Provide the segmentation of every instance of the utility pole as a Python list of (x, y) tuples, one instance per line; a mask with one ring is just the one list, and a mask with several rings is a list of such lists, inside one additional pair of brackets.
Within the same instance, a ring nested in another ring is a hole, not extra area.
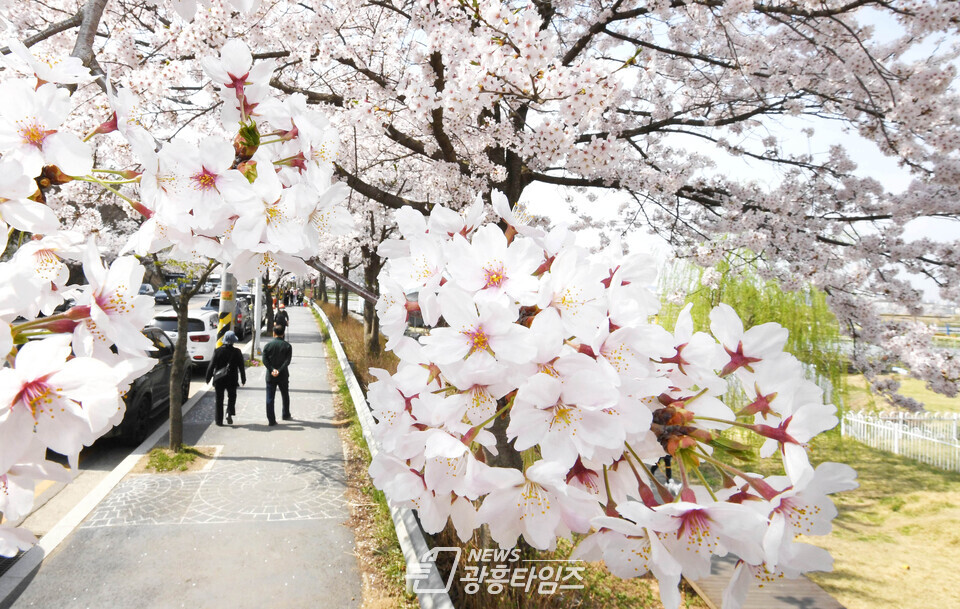
[(235, 301), (236, 279), (231, 273), (223, 272), (222, 275), (219, 308), (217, 339), (217, 347), (222, 346), (225, 333), (233, 327), (233, 319), (236, 309)]

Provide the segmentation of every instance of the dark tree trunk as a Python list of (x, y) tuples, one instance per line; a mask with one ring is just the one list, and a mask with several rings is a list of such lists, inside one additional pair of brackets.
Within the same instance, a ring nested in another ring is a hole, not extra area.
[[(364, 334), (367, 352), (374, 356), (379, 355), (381, 351), (379, 324), (374, 303), (364, 300), (363, 310), (364, 326)], [(367, 289), (374, 293), (379, 293), (377, 280), (382, 261), (370, 247), (364, 246), (362, 250), (364, 261), (364, 278)]]
[(184, 375), (188, 372), (189, 366), (187, 359), (188, 304), (189, 299), (184, 292), (180, 294), (180, 304), (177, 308), (177, 335), (169, 383), (169, 449), (177, 453), (182, 449), (183, 437), (182, 397), (181, 390)]
[(326, 276), (322, 275), (321, 274), (319, 282), (319, 289), (320, 293), (319, 296), (319, 300), (324, 303), (329, 303), (329, 297), (327, 291)]
[[(349, 293), (344, 287), (341, 291), (340, 307), (341, 305), (341, 320), (345, 321), (348, 317), (349, 311), (348, 309)], [(349, 258), (347, 255), (343, 255), (342, 260), (342, 272), (344, 277), (349, 277)]]
[(182, 415), (184, 375), (189, 373), (189, 363), (187, 359), (187, 342), (189, 307), (189, 302), (192, 297), (197, 294), (209, 275), (219, 264), (210, 264), (199, 276), (191, 289), (182, 291), (177, 299), (171, 299), (171, 303), (177, 315), (177, 340), (175, 344), (169, 384), (169, 449), (178, 453), (182, 448), (183, 440), (183, 419)]

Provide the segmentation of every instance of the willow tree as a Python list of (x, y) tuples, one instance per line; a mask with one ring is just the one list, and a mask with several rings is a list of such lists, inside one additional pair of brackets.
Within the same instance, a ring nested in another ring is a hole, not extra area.
[(722, 260), (712, 268), (704, 269), (682, 261), (676, 261), (660, 276), (660, 290), (663, 301), (659, 320), (667, 329), (672, 329), (681, 310), (689, 304), (695, 329), (708, 331), (710, 310), (722, 302), (732, 306), (747, 327), (774, 321), (789, 330), (787, 349), (808, 366), (811, 374), (841, 408), (840, 397), (832, 392), (841, 390), (844, 373), (849, 363), (849, 345), (845, 345), (837, 318), (831, 310), (824, 292), (810, 285), (804, 285), (792, 290), (784, 290), (776, 279), (763, 279), (757, 272), (755, 263), (742, 263), (743, 255)]

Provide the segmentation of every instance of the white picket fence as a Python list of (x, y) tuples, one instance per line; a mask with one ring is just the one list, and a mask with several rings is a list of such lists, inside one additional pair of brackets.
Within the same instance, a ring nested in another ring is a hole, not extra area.
[(945, 470), (960, 471), (960, 440), (958, 436), (958, 424), (960, 417), (957, 413), (910, 413), (902, 412), (872, 413), (861, 411), (845, 413), (841, 423), (841, 435), (853, 438), (874, 448), (909, 457)]

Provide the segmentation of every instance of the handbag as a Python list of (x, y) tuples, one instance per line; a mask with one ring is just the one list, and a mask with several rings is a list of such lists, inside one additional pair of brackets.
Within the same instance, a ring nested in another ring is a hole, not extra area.
[(212, 381), (215, 382), (220, 380), (227, 376), (229, 369), (229, 365), (223, 367), (215, 369), (212, 376)]

